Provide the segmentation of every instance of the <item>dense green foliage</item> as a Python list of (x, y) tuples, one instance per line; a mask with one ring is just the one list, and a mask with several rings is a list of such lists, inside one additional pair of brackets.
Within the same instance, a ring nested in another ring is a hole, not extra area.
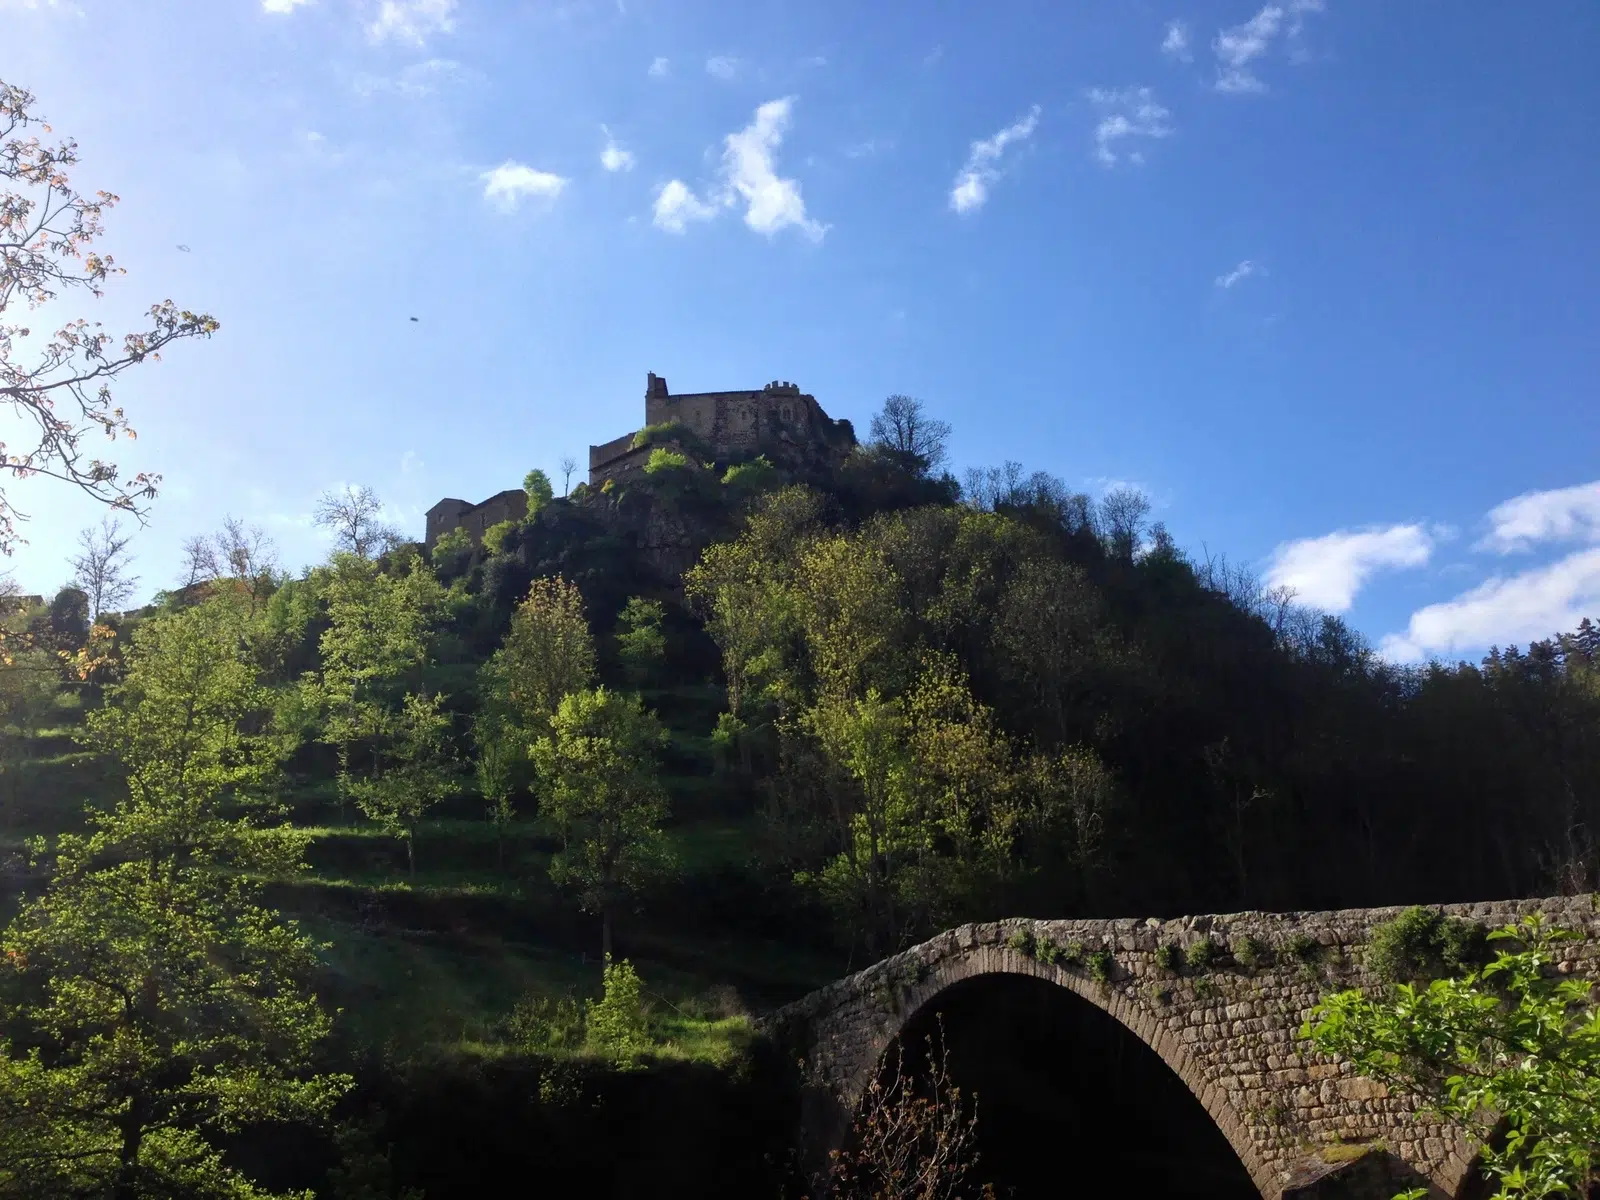
[(54, 877), (44, 894), (26, 905), (3, 938), (11, 978), (0, 995), (0, 1192), (20, 1197), (111, 1194), (126, 1197), (267, 1195), (223, 1161), (216, 1138), (249, 1124), (323, 1118), (349, 1081), (313, 1072), (313, 1056), (330, 1022), (307, 988), (317, 949), (298, 929), (261, 907), (249, 875), (297, 871), (307, 839), (272, 820), (278, 810), (262, 794), (287, 746), (271, 722), (270, 700), (248, 655), (251, 634), (234, 605), (221, 598), (144, 623), (128, 656), (126, 678), (89, 719), (86, 739), (121, 764), (128, 789), (112, 810), (91, 814), (91, 833), (58, 839)]
[[(0, 671), (0, 790), (0, 904), (20, 885), (34, 894), (7, 934), (27, 969), (7, 983), (7, 1095), (63, 1096), (70, 1056), (48, 992), (100, 921), (125, 921), (105, 951), (183, 986), (257, 964), (303, 1036), (277, 1059), (287, 1089), (347, 1069), (361, 1080), (341, 1115), (382, 1097), (385, 1139), (443, 1124), (428, 1099), (396, 1104), (392, 1080), (437, 1070), (450, 1088), (492, 1062), (496, 1089), (531, 1088), (531, 1128), (602, 1132), (571, 1114), (623, 1063), (699, 1089), (664, 1065), (693, 1060), (742, 1071), (751, 1051), (746, 1004), (772, 1005), (959, 920), (1403, 904), (1448, 895), (1531, 895), (1592, 885), (1600, 790), (1600, 637), (1593, 626), (1473, 665), (1398, 668), (1380, 661), (1340, 621), (1270, 599), (1243, 573), (1186, 559), (1131, 492), (1094, 501), (1011, 465), (956, 481), (935, 473), (943, 430), (903, 405), (876, 440), (828, 468), (702, 459), (677, 429), (644, 437), (657, 468), (558, 500), (532, 480), (529, 514), (476, 543), (458, 530), (423, 552), (376, 537), (292, 578), (252, 568), (170, 591), (147, 613), (92, 625), (79, 593), (6, 619), (10, 664)], [(157, 928), (150, 897), (106, 890), (170, 817), (157, 728), (128, 716), (170, 707), (151, 672), (180, 629), (212, 648), (216, 684), (244, 713), (195, 748), (212, 782), (182, 812), (215, 814), (179, 874), (195, 919)], [(1379, 974), (1403, 982), (1481, 965), (1474, 932), (1419, 909), (1385, 930), (1372, 951)], [(214, 1107), (184, 1112), (151, 1146), (184, 1144), (196, 1171), (241, 1171), (217, 1147), (264, 1138)], [(1268, 962), (1265, 946), (1201, 941), (1161, 948), (1162, 969), (1200, 979), (1225, 955), (1246, 972)], [(345, 1172), (439, 1186), (420, 1149), (350, 1148)], [(303, 1174), (250, 1174), (272, 1191), (319, 1187), (355, 1128), (336, 1143), (320, 1135)], [(1113, 981), (1118, 967), (1108, 951), (1041, 941), (1025, 951)], [(206, 1026), (182, 1026), (211, 1069), (255, 1063), (242, 1045), (215, 1051)], [(312, 976), (338, 1015), (332, 1050), (306, 986)], [(297, 1115), (321, 1123), (336, 1081)], [(35, 867), (20, 854), (31, 834), (49, 839)], [(1278, 949), (1310, 970), (1319, 946)], [(280, 806), (294, 832), (260, 815)]]
[[(1585, 1195), (1600, 1176), (1600, 1008), (1595, 1005), (1592, 980), (1555, 971), (1563, 941), (1578, 935), (1551, 928), (1536, 916), (1489, 933), (1489, 939), (1504, 942), (1484, 968), (1423, 984), (1401, 983), (1379, 997), (1351, 990), (1328, 997), (1302, 1032), (1321, 1051), (1348, 1059), (1364, 1074), (1422, 1096), (1433, 1109), (1476, 1131), (1482, 1144), (1481, 1161), (1498, 1186), (1494, 1200)], [(1420, 1189), (1407, 1195), (1415, 1200), (1428, 1194)]]

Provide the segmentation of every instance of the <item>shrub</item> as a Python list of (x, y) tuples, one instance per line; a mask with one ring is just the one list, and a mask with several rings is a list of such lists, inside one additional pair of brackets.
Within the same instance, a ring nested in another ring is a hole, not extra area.
[(1309, 964), (1314, 963), (1321, 956), (1322, 946), (1316, 939), (1302, 932), (1293, 935), (1285, 942), (1284, 950), (1288, 956), (1302, 963)]
[(507, 544), (518, 531), (517, 523), (509, 520), (494, 524), (485, 529), (483, 537), (483, 545), (487, 554), (492, 557), (511, 552), (516, 546)]
[(1010, 949), (1031, 957), (1034, 953), (1035, 947), (1034, 936), (1031, 930), (1024, 928), (1018, 928), (1011, 933), (1005, 943)]
[(1178, 946), (1172, 943), (1163, 943), (1156, 948), (1155, 957), (1156, 966), (1163, 971), (1174, 973), (1178, 971), (1181, 960), (1180, 952)]
[(1192, 943), (1185, 949), (1184, 956), (1187, 965), (1193, 970), (1204, 970), (1212, 964), (1217, 954), (1217, 945), (1206, 936)]
[(656, 476), (668, 471), (688, 470), (689, 459), (682, 453), (659, 445), (652, 451), (644, 469), (647, 475)]
[(1457, 976), (1487, 960), (1487, 931), (1482, 925), (1468, 922), (1416, 905), (1375, 929), (1366, 951), (1366, 965), (1386, 983), (1403, 983)]
[(1251, 935), (1243, 935), (1233, 940), (1231, 950), (1236, 963), (1248, 971), (1253, 971), (1265, 963), (1268, 957), (1268, 948), (1261, 940)]
[(750, 461), (730, 466), (722, 477), (721, 483), (740, 499), (773, 489), (780, 483), (779, 473), (764, 455)]
[(1047, 965), (1055, 965), (1062, 956), (1062, 949), (1050, 937), (1042, 937), (1037, 940), (1035, 948), (1035, 957)]
[(622, 1060), (631, 1059), (647, 1050), (650, 1044), (646, 1029), (641, 980), (629, 961), (625, 959), (615, 963), (608, 961), (604, 968), (604, 994), (602, 999), (589, 1002), (586, 1007), (587, 1044)]
[(506, 1021), (506, 1032), (509, 1040), (520, 1049), (527, 1052), (574, 1049), (584, 1041), (584, 1015), (577, 1001), (570, 995), (554, 998), (531, 993), (518, 1001)]
[(1109, 949), (1101, 948), (1089, 954), (1087, 960), (1088, 969), (1091, 977), (1100, 983), (1106, 983), (1110, 980), (1114, 964), (1113, 957)]
[(447, 531), (436, 540), (431, 552), (431, 563), (436, 575), (446, 582), (464, 573), (469, 565), (474, 549), (470, 536), (462, 529), (456, 528)]
[(670, 444), (675, 445), (701, 459), (712, 457), (712, 448), (688, 426), (677, 420), (643, 427), (634, 436), (631, 449), (640, 450), (649, 447), (662, 447)]
[(1061, 952), (1061, 960), (1064, 965), (1071, 965), (1079, 963), (1083, 960), (1085, 953), (1085, 945), (1080, 941), (1074, 940), (1068, 942)]
[(1194, 995), (1196, 999), (1203, 1002), (1211, 1000), (1217, 996), (1218, 990), (1214, 982), (1208, 978), (1199, 978), (1194, 985)]

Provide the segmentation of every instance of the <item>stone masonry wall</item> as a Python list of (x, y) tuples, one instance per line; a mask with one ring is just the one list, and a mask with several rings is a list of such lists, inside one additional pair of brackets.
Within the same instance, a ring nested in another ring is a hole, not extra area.
[[(1385, 1199), (1409, 1176), (1437, 1197), (1455, 1197), (1467, 1174), (1472, 1151), (1460, 1130), (1419, 1112), (1416, 1101), (1354, 1074), (1350, 1065), (1311, 1053), (1297, 1032), (1319, 999), (1329, 991), (1377, 984), (1361, 956), (1374, 928), (1403, 911), (1387, 908), (1284, 914), (1246, 913), (1169, 920), (1011, 921), (959, 927), (814, 993), (769, 1017), (769, 1029), (804, 1058), (807, 1076), (802, 1139), (814, 1162), (842, 1140), (865, 1084), (887, 1046), (913, 1014), (961, 979), (995, 973), (1032, 975), (1055, 982), (1109, 1013), (1155, 1050), (1186, 1083), (1224, 1133), (1265, 1198), (1324, 1195), (1318, 1182), (1367, 1147), (1384, 1151), (1392, 1169), (1377, 1171), (1375, 1154), (1360, 1169)], [(1561, 970), (1594, 974), (1600, 965), (1600, 916), (1593, 896), (1438, 906), (1445, 914), (1498, 927), (1536, 910), (1586, 937), (1570, 944)], [(1049, 965), (1006, 944), (1018, 928), (1061, 945), (1083, 944), (1085, 962)], [(1162, 970), (1156, 963), (1157, 947), (1171, 943), (1183, 948), (1204, 937), (1216, 942), (1217, 960), (1207, 969)], [(1255, 970), (1236, 963), (1227, 948), (1248, 936), (1267, 951)], [(1110, 978), (1102, 983), (1091, 977), (1086, 956), (1103, 947), (1113, 956)], [(1319, 948), (1310, 962), (1289, 950), (1297, 934), (1313, 939)]]

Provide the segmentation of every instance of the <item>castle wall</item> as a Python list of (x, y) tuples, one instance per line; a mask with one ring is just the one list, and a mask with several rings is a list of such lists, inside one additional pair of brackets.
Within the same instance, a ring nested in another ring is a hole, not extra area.
[(475, 544), (480, 544), (487, 528), (507, 520), (520, 521), (525, 517), (527, 510), (527, 495), (522, 489), (510, 489), (499, 493), (476, 505), (470, 505), (458, 500), (441, 501), (429, 510), (426, 519), (425, 545), (431, 550), (439, 537), (450, 530), (459, 528), (465, 531)]

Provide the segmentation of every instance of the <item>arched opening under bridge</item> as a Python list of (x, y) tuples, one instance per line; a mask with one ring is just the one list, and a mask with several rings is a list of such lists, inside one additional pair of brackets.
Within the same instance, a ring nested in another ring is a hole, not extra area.
[(966, 978), (939, 992), (907, 1020), (900, 1033), (905, 1071), (924, 1072), (928, 1039), (943, 1043), (951, 1083), (977, 1099), (978, 1179), (993, 1184), (999, 1197), (1123, 1196), (1255, 1200), (1261, 1195), (1227, 1139), (1193, 1092), (1150, 1046), (1108, 1013), (1068, 989), (1036, 977), (996, 973)]

